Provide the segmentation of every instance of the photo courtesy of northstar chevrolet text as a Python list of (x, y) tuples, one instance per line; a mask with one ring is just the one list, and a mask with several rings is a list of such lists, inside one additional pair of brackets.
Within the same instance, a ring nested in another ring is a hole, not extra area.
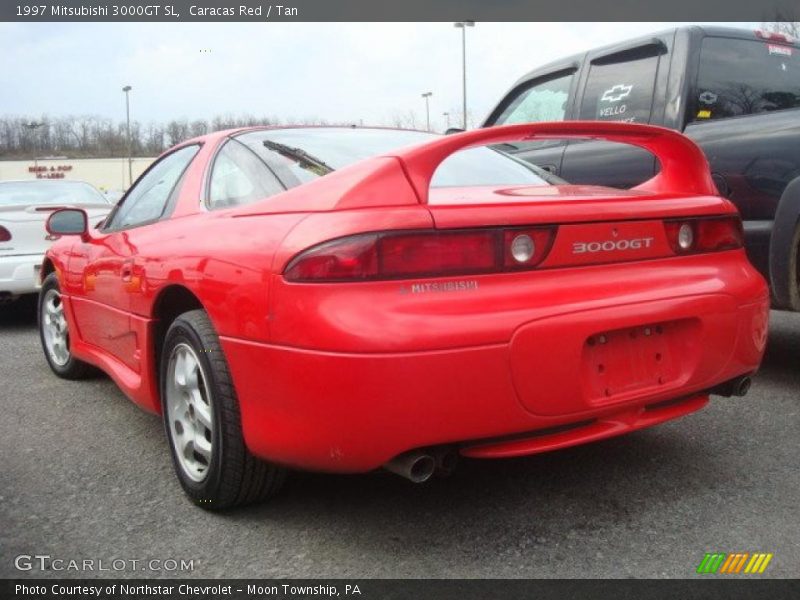
[(14, 4), (0, 8), (0, 406), (0, 575), (9, 598), (282, 597), (513, 598), (545, 593), (592, 599), (600, 577), (623, 593), (652, 598), (731, 593), (796, 598), (800, 553), (800, 410), (800, 17), (771, 1), (756, 14), (737, 0), (729, 9), (736, 22), (715, 22), (713, 9), (678, 0), (670, 17), (647, 2), (612, 21), (588, 4), (580, 22), (562, 6), (469, 7), (454, 0), (434, 5), (304, 1), (291, 5), (183, 3)]

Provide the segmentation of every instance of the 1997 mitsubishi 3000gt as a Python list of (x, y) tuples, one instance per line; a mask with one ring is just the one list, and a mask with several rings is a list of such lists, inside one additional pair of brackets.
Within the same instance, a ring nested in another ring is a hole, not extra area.
[[(361, 473), (383, 466), (416, 482), (452, 470), (456, 457), (493, 458), (526, 455), (602, 439), (654, 425), (701, 409), (712, 394), (744, 395), (765, 349), (769, 304), (766, 284), (745, 258), (740, 218), (730, 202), (717, 196), (703, 153), (679, 133), (642, 125), (574, 122), (497, 127), (442, 137), (420, 132), (356, 128), (254, 128), (216, 133), (184, 143), (164, 154), (145, 172), (99, 228), (89, 228), (84, 211), (66, 208), (49, 217), (49, 232), (63, 237), (46, 254), (40, 303), (40, 331), (46, 358), (55, 374), (73, 380), (99, 366), (138, 405), (163, 417), (178, 477), (186, 493), (202, 507), (218, 509), (266, 498), (279, 488), (287, 468)], [(656, 154), (660, 174), (632, 190), (568, 185), (501, 152), (502, 144), (551, 138), (593, 138), (638, 145)]]

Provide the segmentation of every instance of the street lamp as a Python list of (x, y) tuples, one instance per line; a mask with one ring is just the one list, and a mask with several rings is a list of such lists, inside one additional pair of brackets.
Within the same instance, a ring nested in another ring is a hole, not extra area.
[(24, 125), (27, 129), (31, 130), (33, 137), (34, 168), (34, 170), (38, 172), (38, 160), (36, 154), (36, 138), (37, 140), (36, 131), (37, 129), (44, 126), (47, 123), (41, 122), (32, 121)]
[(126, 110), (127, 132), (128, 165), (129, 177), (129, 186), (132, 185), (132, 150), (131, 141), (130, 118), (130, 114), (129, 93), (132, 89), (131, 85), (127, 85), (121, 89), (125, 93), (126, 99)]
[(429, 103), (429, 99), (432, 95), (432, 92), (427, 92), (420, 95), (425, 99), (426, 109), (426, 130), (430, 133), (430, 120)]
[(450, 113), (448, 112), (444, 112), (442, 113), (446, 120), (446, 129), (449, 129), (450, 127)]
[(462, 21), (460, 22), (455, 22), (454, 27), (462, 29), (462, 61), (463, 105), (463, 129), (467, 130), (467, 98), (466, 75), (466, 27), (474, 27), (475, 23), (474, 21)]

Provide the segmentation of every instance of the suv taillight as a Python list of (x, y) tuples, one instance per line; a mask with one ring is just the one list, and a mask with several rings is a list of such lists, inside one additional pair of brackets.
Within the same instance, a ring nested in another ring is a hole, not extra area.
[(12, 238), (11, 233), (4, 227), (0, 226), (0, 242), (7, 242), (11, 240)]
[(312, 247), (293, 258), (284, 270), (284, 277), (291, 282), (320, 282), (363, 281), (426, 277), (435, 277), (504, 272), (533, 269), (547, 256), (555, 236), (556, 227), (538, 227), (518, 228), (503, 228), (444, 231), (413, 231), (358, 234), (337, 239)]
[(743, 233), (741, 219), (737, 217), (712, 217), (710, 218), (701, 218), (665, 221), (666, 234), (673, 251), (677, 254), (686, 254), (721, 251), (735, 249), (743, 247)]

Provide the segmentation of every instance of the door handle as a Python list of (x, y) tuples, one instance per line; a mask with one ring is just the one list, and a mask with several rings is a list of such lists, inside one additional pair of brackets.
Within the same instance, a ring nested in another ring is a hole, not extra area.
[(123, 282), (129, 282), (132, 280), (133, 272), (133, 260), (129, 260), (124, 262), (121, 268), (121, 277)]

